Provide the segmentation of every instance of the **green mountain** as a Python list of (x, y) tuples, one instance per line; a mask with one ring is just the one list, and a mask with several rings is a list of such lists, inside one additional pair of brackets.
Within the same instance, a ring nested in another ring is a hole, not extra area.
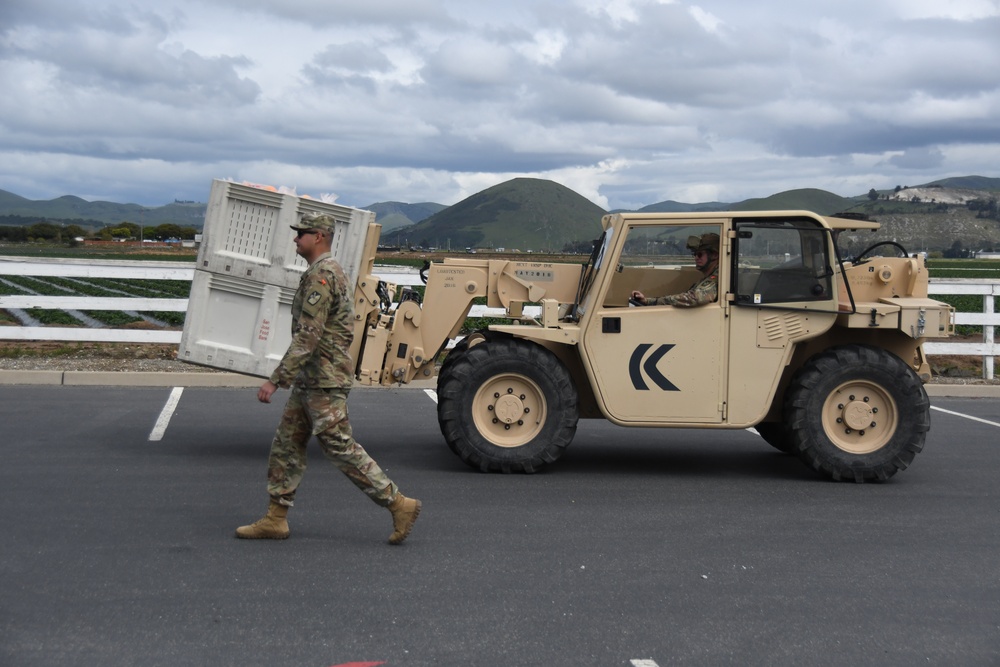
[(830, 214), (846, 210), (864, 199), (864, 197), (855, 197), (847, 198), (819, 189), (797, 189), (771, 195), (763, 198), (754, 198), (735, 203), (711, 202), (691, 204), (669, 200), (650, 205), (638, 210), (638, 212), (666, 212), (664, 213), (740, 210), (756, 211), (771, 210), (808, 210), (823, 214)]
[(26, 203), (30, 202), (30, 200), (15, 194), (0, 189), (0, 209), (6, 210), (9, 207), (20, 206)]
[(446, 208), (444, 205), (429, 202), (414, 204), (410, 204), (392, 201), (375, 203), (362, 208), (376, 213), (376, 222), (382, 225), (382, 233), (395, 232), (421, 221)]
[(553, 181), (529, 178), (516, 178), (483, 191), (435, 214), (406, 230), (411, 244), (432, 247), (457, 249), (466, 247), (493, 248), (501, 247), (550, 251), (559, 251), (568, 243), (595, 238), (600, 235), (602, 217), (606, 211), (575, 192)]
[(772, 195), (765, 198), (753, 198), (727, 206), (729, 210), (763, 211), (768, 210), (806, 210), (825, 215), (845, 211), (865, 199), (863, 198), (847, 198), (819, 189), (796, 189)]
[(934, 187), (939, 186), (948, 188), (981, 190), (994, 191), (1000, 191), (1000, 178), (993, 178), (978, 176), (969, 176), (965, 177), (958, 177), (948, 178), (932, 182), (920, 187)]
[(118, 224), (125, 222), (153, 226), (168, 223), (199, 228), (203, 225), (207, 204), (189, 202), (178, 202), (158, 207), (143, 207), (136, 204), (124, 204), (102, 201), (89, 202), (81, 198), (69, 195), (50, 200), (30, 200), (0, 189), (0, 215), (18, 216), (26, 219), (25, 224), (32, 224), (40, 220), (93, 220), (108, 224)]
[(730, 207), (730, 204), (719, 202), (712, 202), (692, 204), (667, 200), (638, 209), (638, 213), (668, 213), (691, 212), (702, 212), (723, 211)]
[[(516, 178), (478, 193), (448, 208), (436, 203), (410, 204), (392, 201), (371, 204), (365, 208), (376, 212), (386, 244), (409, 244), (461, 250), (467, 247), (548, 250), (561, 251), (567, 244), (583, 242), (598, 237), (603, 209), (566, 187), (545, 179)], [(983, 199), (996, 199), (1000, 189), (1000, 178), (968, 176), (944, 179), (909, 189), (934, 189), (920, 201), (900, 200), (892, 190), (881, 191), (882, 197), (872, 202), (866, 194), (846, 198), (820, 189), (798, 189), (736, 203), (710, 202), (690, 204), (668, 200), (642, 208), (640, 212), (665, 212), (806, 209), (826, 215), (849, 210), (869, 215), (883, 223), (881, 235), (906, 241), (908, 247), (949, 248), (956, 240), (965, 246), (975, 248), (1000, 245), (1000, 224), (963, 205), (946, 205), (949, 196), (961, 194), (967, 201), (969, 193), (982, 192)], [(70, 195), (47, 201), (34, 201), (0, 189), (0, 216), (20, 216), (3, 224), (32, 224), (43, 219), (48, 221), (117, 224), (126, 221), (151, 226), (168, 223), (199, 228), (203, 223), (206, 205), (192, 202), (177, 202), (159, 207), (87, 201)]]

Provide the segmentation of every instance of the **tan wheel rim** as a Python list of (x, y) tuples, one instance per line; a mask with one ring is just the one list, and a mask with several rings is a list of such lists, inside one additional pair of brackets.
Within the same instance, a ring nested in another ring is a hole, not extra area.
[(536, 437), (544, 425), (547, 412), (546, 401), (538, 385), (524, 375), (510, 373), (493, 376), (479, 388), (473, 400), (472, 412), (475, 427), (482, 436), (495, 445), (502, 447), (517, 447), (526, 444)]
[(890, 441), (898, 426), (898, 413), (896, 405), (891, 396), (878, 383), (856, 380), (844, 383), (831, 392), (824, 403), (822, 417), (824, 431), (836, 447), (851, 454), (867, 454), (879, 450)]

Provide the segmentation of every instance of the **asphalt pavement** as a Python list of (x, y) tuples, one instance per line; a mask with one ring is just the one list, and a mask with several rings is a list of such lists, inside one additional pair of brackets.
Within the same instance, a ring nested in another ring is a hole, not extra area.
[(0, 665), (281, 665), (285, 667), (475, 665), (995, 665), (1000, 664), (1000, 511), (996, 481), (1000, 475), (1000, 400), (935, 396), (928, 444), (910, 468), (884, 483), (861, 485), (823, 481), (793, 457), (776, 452), (750, 431), (623, 429), (602, 421), (582, 421), (575, 440), (559, 463), (536, 475), (481, 474), (468, 468), (447, 449), (438, 430), (433, 394), (420, 388), (354, 390), (349, 401), (355, 434), (407, 494), (423, 499), (424, 510), (409, 539), (399, 547), (388, 546), (390, 515), (361, 494), (312, 446), (305, 480), (289, 517), (292, 534), (285, 542), (235, 540), (235, 526), (254, 520), (266, 509), (265, 458), (285, 394), (270, 406), (256, 402), (251, 382), (242, 388), (31, 385), (0, 386), (0, 489), (6, 533), (0, 553)]

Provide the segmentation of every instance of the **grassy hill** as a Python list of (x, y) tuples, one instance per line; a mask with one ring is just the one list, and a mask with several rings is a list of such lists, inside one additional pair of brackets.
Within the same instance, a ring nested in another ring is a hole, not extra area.
[(143, 207), (136, 204), (124, 204), (102, 201), (89, 202), (79, 197), (69, 195), (50, 200), (30, 200), (0, 189), (0, 215), (20, 216), (25, 219), (25, 224), (32, 224), (40, 219), (53, 220), (93, 220), (108, 224), (127, 222), (152, 226), (167, 223), (199, 228), (203, 225), (206, 208), (206, 203), (174, 203), (158, 207)]
[(1000, 178), (994, 178), (978, 176), (968, 176), (966, 177), (956, 177), (943, 179), (927, 184), (923, 187), (936, 186), (940, 186), (948, 188), (964, 189), (983, 190), (996, 192), (1000, 192)]
[(408, 229), (410, 243), (430, 247), (458, 249), (468, 247), (491, 248), (501, 247), (538, 250), (561, 250), (566, 244), (598, 237), (601, 230), (600, 220), (606, 211), (577, 193), (553, 181), (528, 178), (516, 178), (485, 190), (441, 211)]
[(796, 189), (772, 195), (765, 198), (754, 198), (730, 205), (728, 210), (747, 210), (751, 211), (774, 210), (808, 210), (824, 215), (828, 215), (847, 210), (864, 199), (862, 198), (847, 198), (819, 189)]
[[(603, 209), (571, 190), (552, 181), (518, 177), (478, 193), (449, 208), (435, 203), (410, 204), (392, 201), (371, 204), (365, 208), (375, 211), (386, 243), (419, 245), (461, 250), (467, 247), (560, 251), (568, 244), (586, 242), (598, 236)], [(946, 204), (945, 189), (954, 194), (982, 191), (984, 199), (1000, 198), (1000, 178), (969, 176), (944, 179), (911, 189), (934, 188), (933, 197), (919, 202), (893, 196), (894, 190), (883, 191), (880, 199), (871, 202), (866, 195), (845, 198), (820, 189), (798, 189), (735, 203), (712, 202), (689, 204), (669, 200), (645, 207), (641, 212), (664, 212), (805, 209), (827, 214), (849, 211), (866, 214), (884, 225), (877, 234), (865, 236), (866, 240), (896, 239), (912, 250), (944, 250), (958, 243), (969, 249), (1000, 248), (1000, 221), (981, 216), (967, 206)], [(89, 202), (71, 195), (47, 201), (33, 201), (0, 189), (0, 215), (21, 215), (25, 225), (44, 219), (61, 221), (96, 220), (115, 225), (123, 221), (154, 225), (170, 222), (184, 226), (202, 226), (206, 204), (177, 203), (151, 208), (108, 202)]]
[(362, 208), (376, 213), (376, 222), (382, 225), (383, 235), (389, 232), (395, 232), (417, 223), (446, 208), (444, 205), (428, 202), (413, 204), (392, 201), (371, 204)]
[(922, 251), (943, 251), (953, 247), (957, 242), (962, 249), (979, 250), (1000, 248), (1000, 221), (980, 216), (965, 206), (878, 200), (873, 202), (867, 201), (852, 208), (852, 212), (862, 213), (879, 222), (882, 228), (877, 231), (861, 235), (861, 241), (866, 245), (882, 240), (895, 240), (911, 252)]
[(20, 206), (30, 201), (30, 200), (10, 192), (4, 190), (0, 190), (0, 208), (5, 212), (8, 207), (13, 207)]
[(864, 197), (842, 197), (824, 190), (807, 188), (787, 191), (762, 198), (754, 198), (735, 203), (711, 202), (691, 204), (669, 200), (650, 205), (638, 210), (638, 212), (683, 212), (745, 210), (755, 211), (772, 210), (808, 210), (824, 214), (830, 214), (846, 210), (864, 200)]
[(645, 213), (666, 213), (689, 212), (700, 212), (723, 211), (728, 209), (731, 205), (727, 203), (719, 202), (710, 202), (694, 204), (679, 202), (671, 200), (667, 200), (641, 208), (636, 212)]

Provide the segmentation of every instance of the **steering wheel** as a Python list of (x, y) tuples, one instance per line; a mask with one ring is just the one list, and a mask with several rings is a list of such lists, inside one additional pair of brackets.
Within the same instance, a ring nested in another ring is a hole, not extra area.
[(908, 251), (900, 244), (894, 241), (881, 241), (870, 246), (851, 260), (851, 263), (855, 265), (859, 264), (866, 255), (877, 248), (884, 246), (893, 246), (901, 252), (903, 257), (908, 257), (909, 255)]

